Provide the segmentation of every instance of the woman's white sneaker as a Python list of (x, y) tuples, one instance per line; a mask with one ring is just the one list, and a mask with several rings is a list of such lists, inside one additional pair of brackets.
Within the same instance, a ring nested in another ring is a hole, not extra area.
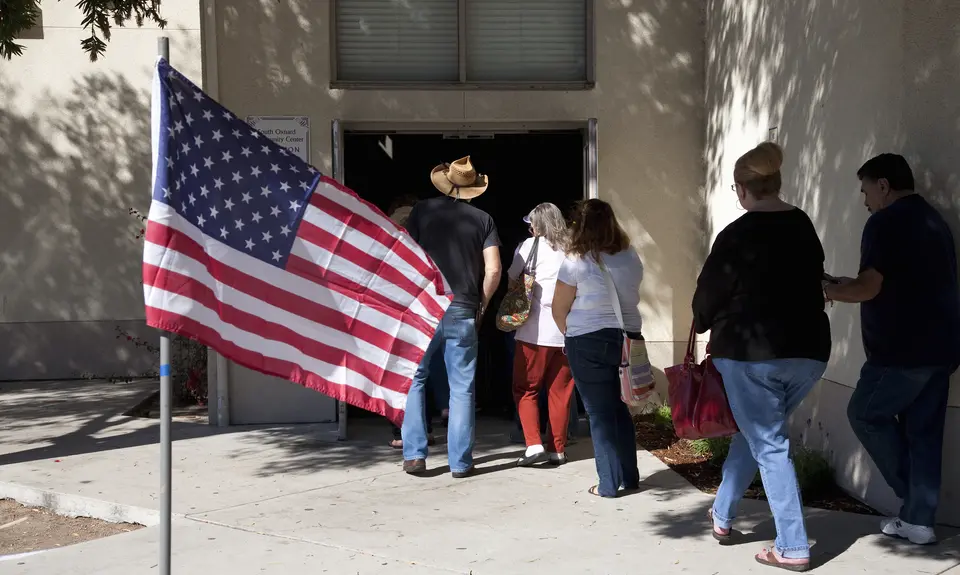
[(881, 521), (881, 527), (882, 533), (888, 536), (909, 540), (912, 543), (919, 545), (928, 545), (936, 543), (937, 539), (934, 528), (926, 526), (915, 525), (904, 522), (897, 518), (889, 518)]

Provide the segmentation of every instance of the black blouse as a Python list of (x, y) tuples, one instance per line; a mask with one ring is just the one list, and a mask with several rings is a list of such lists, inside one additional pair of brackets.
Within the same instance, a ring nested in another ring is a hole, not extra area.
[(772, 212), (749, 212), (725, 228), (719, 235), (699, 277), (693, 303), (694, 318), (698, 334), (711, 330), (711, 352), (714, 357), (743, 361), (764, 361), (776, 359), (802, 358), (828, 361), (831, 349), (831, 334), (821, 284), (824, 271), (824, 251), (813, 224), (802, 210), (796, 208), (788, 211)]

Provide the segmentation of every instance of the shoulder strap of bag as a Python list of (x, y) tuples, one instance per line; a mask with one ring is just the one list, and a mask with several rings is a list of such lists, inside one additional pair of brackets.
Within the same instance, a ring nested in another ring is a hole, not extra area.
[(536, 265), (538, 250), (538, 245), (540, 237), (536, 236), (532, 245), (531, 250), (526, 259), (523, 272), (521, 272), (532, 276)]
[(626, 330), (619, 298), (611, 275), (609, 271), (602, 261), (602, 255), (597, 261), (598, 265), (602, 271), (611, 302), (621, 330), (626, 334)]
[(694, 320), (691, 326), (688, 341), (685, 357), (685, 363), (695, 363), (695, 355), (696, 333), (696, 324)]

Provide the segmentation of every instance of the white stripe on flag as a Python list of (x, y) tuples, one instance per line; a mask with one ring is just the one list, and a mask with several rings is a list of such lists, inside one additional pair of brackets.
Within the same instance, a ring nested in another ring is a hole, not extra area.
[(299, 366), (336, 385), (352, 387), (372, 398), (384, 400), (387, 404), (396, 409), (405, 409), (406, 395), (382, 387), (361, 375), (343, 366), (335, 366), (308, 356), (295, 347), (285, 343), (265, 338), (222, 321), (216, 312), (198, 303), (191, 298), (153, 287), (145, 286), (145, 291), (149, 290), (146, 305), (174, 314), (190, 318), (214, 330), (224, 339), (252, 353), (283, 360)]
[(218, 283), (203, 264), (183, 254), (146, 242), (144, 253), (144, 262), (188, 277), (205, 285), (213, 291), (218, 300), (240, 310), (284, 326), (303, 336), (332, 348), (338, 349), (351, 354), (374, 365), (407, 378), (412, 378), (418, 366), (411, 361), (393, 355), (379, 346), (336, 329), (316, 323), (304, 317), (274, 306), (263, 300), (249, 295), (226, 285)]
[[(421, 289), (426, 291), (442, 310), (449, 302), (449, 298), (442, 294), (438, 295), (431, 279), (425, 277), (409, 263), (391, 249), (357, 229), (351, 227), (320, 209), (312, 205), (308, 205), (304, 214), (304, 219), (374, 258), (395, 269)], [(394, 285), (381, 277), (374, 275), (375, 284), (369, 286), (373, 291), (380, 292), (379, 284), (383, 283), (387, 289), (393, 289)], [(422, 250), (418, 247), (409, 251), (417, 255)], [(355, 282), (363, 284), (359, 279), (351, 277)]]
[[(350, 194), (344, 192), (326, 182), (322, 182), (315, 193), (320, 193), (347, 209), (387, 230), (394, 230), (397, 226), (392, 220), (379, 213), (364, 202)], [(402, 234), (399, 239), (407, 246), (425, 263), (429, 265), (429, 260), (421, 247), (407, 234)]]
[[(186, 221), (171, 207), (161, 202), (153, 201), (151, 207), (149, 219), (168, 226), (186, 235), (204, 247), (209, 257), (225, 265), (261, 280), (273, 286), (338, 311), (343, 314), (375, 327), (421, 349), (426, 349), (430, 339), (419, 330), (377, 310), (374, 306), (360, 304), (356, 299), (321, 286), (313, 282), (265, 263), (253, 257), (233, 249), (204, 234), (190, 222)], [(435, 327), (440, 322), (428, 314), (423, 314), (423, 321)]]
[(374, 293), (379, 294), (391, 300), (401, 306), (409, 306), (411, 312), (429, 319), (432, 315), (421, 302), (416, 299), (406, 291), (372, 272), (368, 271), (349, 260), (333, 253), (298, 236), (293, 245), (292, 253), (311, 262), (318, 262), (324, 267), (334, 271)]

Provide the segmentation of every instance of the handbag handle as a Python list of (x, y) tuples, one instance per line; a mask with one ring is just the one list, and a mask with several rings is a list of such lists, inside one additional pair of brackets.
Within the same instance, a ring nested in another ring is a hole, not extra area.
[(538, 252), (538, 245), (540, 237), (535, 235), (531, 250), (524, 264), (524, 267), (522, 273), (535, 276), (534, 269), (536, 264)]
[(694, 352), (696, 337), (696, 324), (694, 319), (691, 324), (691, 325), (684, 362), (688, 364), (695, 362), (695, 357)]

